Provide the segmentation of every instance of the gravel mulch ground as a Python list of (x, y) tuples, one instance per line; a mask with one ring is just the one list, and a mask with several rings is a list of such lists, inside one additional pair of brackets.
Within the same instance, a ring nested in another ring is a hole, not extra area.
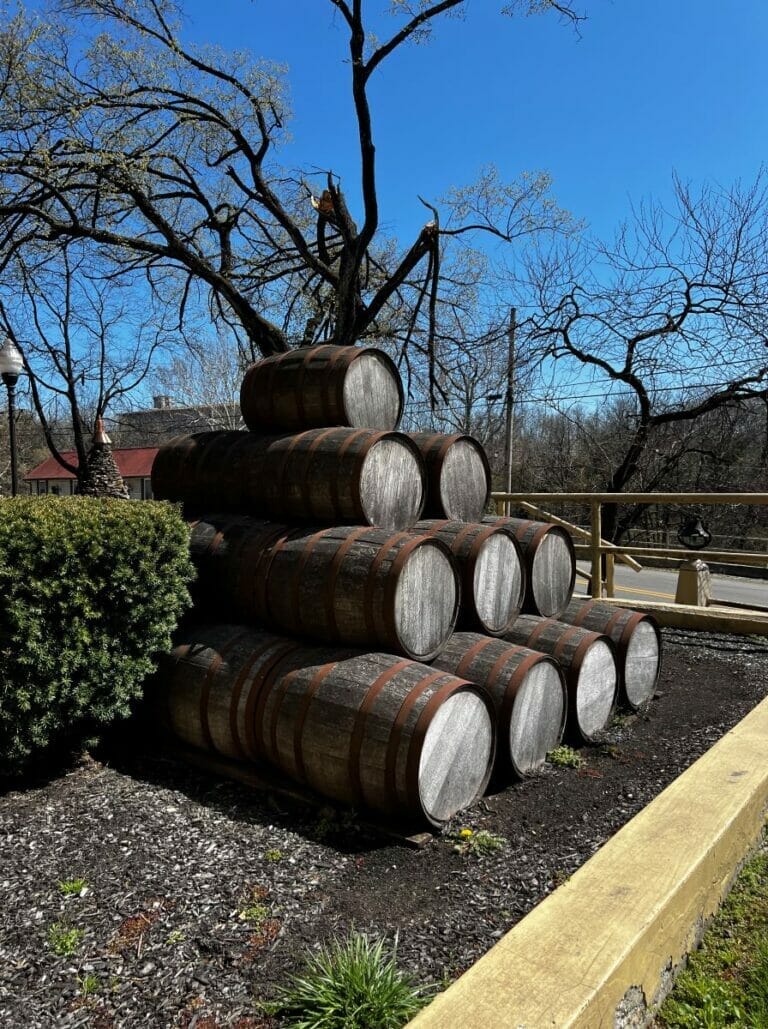
[[(414, 850), (368, 834), (333, 817), (193, 771), (160, 754), (102, 754), (49, 781), (0, 796), (2, 917), (0, 932), (0, 1025), (28, 1027), (77, 1026), (159, 1026), (183, 1029), (247, 1029), (274, 1024), (257, 1007), (295, 970), (306, 947), (352, 928), (399, 939), (399, 962), (418, 982), (441, 984), (459, 974), (768, 693), (768, 642), (668, 631), (660, 693), (645, 717), (618, 718), (604, 746), (583, 751), (588, 763), (581, 770), (548, 767), (543, 775), (487, 797), (421, 850)], [(462, 827), (486, 830), (504, 838), (503, 848), (482, 857), (457, 852), (450, 834)], [(66, 895), (60, 884), (85, 879), (83, 891)], [(55, 937), (69, 939), (72, 954), (55, 954)]]

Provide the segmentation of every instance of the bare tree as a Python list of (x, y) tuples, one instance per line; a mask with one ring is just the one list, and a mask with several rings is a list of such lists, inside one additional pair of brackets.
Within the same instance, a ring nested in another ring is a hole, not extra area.
[[(474, 189), (459, 190), (446, 199), (444, 228), (436, 205), (426, 202), (430, 218), (404, 249), (382, 235), (369, 83), (395, 51), (410, 42), (423, 40), (439, 18), (465, 10), (462, 0), (399, 2), (393, 6), (394, 28), (388, 39), (373, 41), (361, 0), (329, 0), (345, 33), (357, 134), (362, 209), (355, 217), (333, 168), (320, 176), (284, 170), (275, 159), (287, 118), (279, 69), (238, 55), (187, 46), (181, 36), (178, 10), (167, 0), (60, 0), (42, 21), (12, 20), (0, 39), (0, 182), (0, 266), (33, 241), (46, 244), (82, 239), (100, 247), (113, 264), (112, 275), (142, 270), (149, 289), (167, 302), (169, 282), (176, 292), (178, 325), (184, 327), (190, 294), (203, 283), (213, 317), (242, 335), (252, 355), (280, 352), (297, 343), (327, 339), (343, 345), (374, 337), (403, 345), (419, 337), (428, 356), (429, 386), (434, 392), (437, 362), (433, 347), (445, 287), (451, 288), (446, 248), (467, 234), (487, 234), (507, 242), (568, 225), (568, 217), (551, 201), (547, 176), (528, 175), (509, 185), (488, 171)], [(504, 7), (505, 13), (552, 11), (573, 25), (580, 17), (569, 4), (547, 0), (520, 0)], [(88, 23), (94, 30), (89, 47), (72, 42)]]
[[(61, 466), (81, 480), (85, 472), (95, 420), (141, 384), (166, 337), (160, 313), (145, 309), (126, 275), (116, 282), (105, 276), (102, 265), (79, 242), (49, 250), (18, 249), (6, 269), (7, 296), (0, 300), (0, 324), (22, 351), (32, 402), (48, 447)], [(61, 439), (62, 417), (68, 427), (63, 438), (75, 451), (76, 461), (65, 458)]]
[(210, 338), (210, 333), (194, 339), (187, 338), (182, 350), (154, 369), (151, 378), (154, 390), (167, 396), (171, 404), (194, 412), (202, 427), (210, 429), (243, 429), (244, 425), (239, 405), (240, 387), (245, 369), (241, 358), (230, 337), (219, 335)]
[[(678, 424), (689, 425), (712, 412), (768, 395), (768, 183), (762, 174), (750, 187), (725, 190), (709, 186), (696, 193), (678, 179), (675, 183), (675, 206), (670, 212), (655, 204), (642, 205), (610, 246), (572, 242), (536, 254), (529, 267), (529, 281), (537, 310), (528, 323), (530, 344), (558, 362), (560, 369), (578, 367), (582, 382), (585, 370), (610, 393), (619, 385), (631, 397), (621, 447), (599, 488), (620, 492), (639, 475), (646, 455), (663, 428)], [(636, 522), (640, 512), (629, 507), (619, 520), (616, 510), (607, 509), (605, 535), (614, 540)], [(668, 478), (686, 447), (676, 444), (655, 481)]]

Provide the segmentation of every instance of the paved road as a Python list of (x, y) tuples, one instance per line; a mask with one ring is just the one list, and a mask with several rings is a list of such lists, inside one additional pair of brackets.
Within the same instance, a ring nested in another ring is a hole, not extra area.
[[(615, 570), (616, 597), (639, 600), (660, 601), (674, 601), (677, 584), (678, 574), (676, 570), (653, 569), (645, 568), (639, 573), (626, 566), (616, 563)], [(731, 576), (712, 575), (712, 590), (713, 600), (721, 600), (768, 607), (768, 580), (735, 578)], [(576, 583), (576, 594), (587, 593), (587, 581), (578, 575)], [(589, 564), (579, 561), (579, 567), (589, 572)]]

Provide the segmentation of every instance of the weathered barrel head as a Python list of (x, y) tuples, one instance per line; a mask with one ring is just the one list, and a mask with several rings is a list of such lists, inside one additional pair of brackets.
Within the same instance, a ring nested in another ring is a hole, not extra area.
[(555, 662), (546, 657), (529, 669), (516, 693), (509, 723), (509, 752), (510, 762), (516, 774), (521, 777), (529, 776), (541, 768), (549, 752), (559, 745), (563, 737), (567, 711), (567, 696), (564, 680)]
[(487, 461), (483, 450), (478, 442), (470, 437), (459, 437), (446, 452), (441, 469), (439, 484), (441, 506), (450, 518), (465, 521), (474, 521), (480, 518), (488, 498), (489, 480)]
[(431, 721), (425, 735), (418, 767), (419, 797), (426, 817), (432, 824), (440, 824), (450, 819), (452, 815), (468, 806), (482, 794), (490, 776), (494, 753), (494, 729), (488, 704), (476, 688), (456, 692), (441, 704)]
[(570, 598), (573, 587), (573, 549), (564, 533), (550, 531), (541, 540), (536, 550), (535, 561), (536, 572), (529, 577), (529, 585), (531, 596), (530, 610), (546, 617), (557, 617)]
[(524, 570), (517, 545), (513, 537), (505, 533), (496, 533), (486, 539), (478, 555), (474, 570), (473, 580), (476, 611), (484, 631), (491, 633), (502, 633), (520, 612), (525, 586)]
[(370, 447), (365, 456), (361, 473), (359, 489), (360, 502), (365, 519), (371, 525), (397, 529), (410, 527), (419, 517), (425, 503), (426, 485), (423, 464), (417, 448), (413, 446), (407, 436), (398, 433), (382, 437)]
[(418, 545), (408, 550), (397, 577), (394, 599), (394, 619), (402, 651), (420, 661), (429, 661), (441, 650), (455, 626), (459, 608), (460, 584), (456, 567), (449, 550), (436, 539), (417, 539)]
[(404, 398), (401, 381), (395, 365), (385, 352), (371, 348), (358, 351), (358, 356), (349, 366), (345, 376), (342, 395), (346, 424), (351, 426), (384, 429), (395, 429), (400, 422)]
[(408, 434), (418, 447), (427, 467), (428, 494), (425, 509), (425, 518), (444, 518), (467, 522), (476, 522), (481, 519), (490, 495), (490, 469), (485, 452), (481, 444), (471, 436), (423, 432)]
[(658, 679), (661, 659), (660, 637), (657, 626), (650, 620), (644, 620), (637, 623), (627, 644), (624, 662), (624, 690), (627, 700), (631, 707), (638, 709), (653, 696)]
[(607, 728), (614, 708), (617, 684), (617, 669), (613, 651), (608, 641), (604, 639), (595, 639), (586, 649), (582, 658), (574, 664), (577, 680), (575, 691), (575, 717), (579, 733), (588, 741), (592, 741)]

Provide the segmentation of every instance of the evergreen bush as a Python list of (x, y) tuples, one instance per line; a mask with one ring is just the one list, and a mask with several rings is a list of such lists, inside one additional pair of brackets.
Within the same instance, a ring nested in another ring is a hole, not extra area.
[(85, 498), (33, 498), (0, 499), (0, 774), (18, 773), (46, 748), (78, 743), (113, 721), (130, 714), (131, 701), (140, 696), (144, 680), (155, 669), (158, 655), (169, 650), (172, 632), (189, 602), (188, 585), (192, 578), (187, 527), (176, 510), (167, 504)]

